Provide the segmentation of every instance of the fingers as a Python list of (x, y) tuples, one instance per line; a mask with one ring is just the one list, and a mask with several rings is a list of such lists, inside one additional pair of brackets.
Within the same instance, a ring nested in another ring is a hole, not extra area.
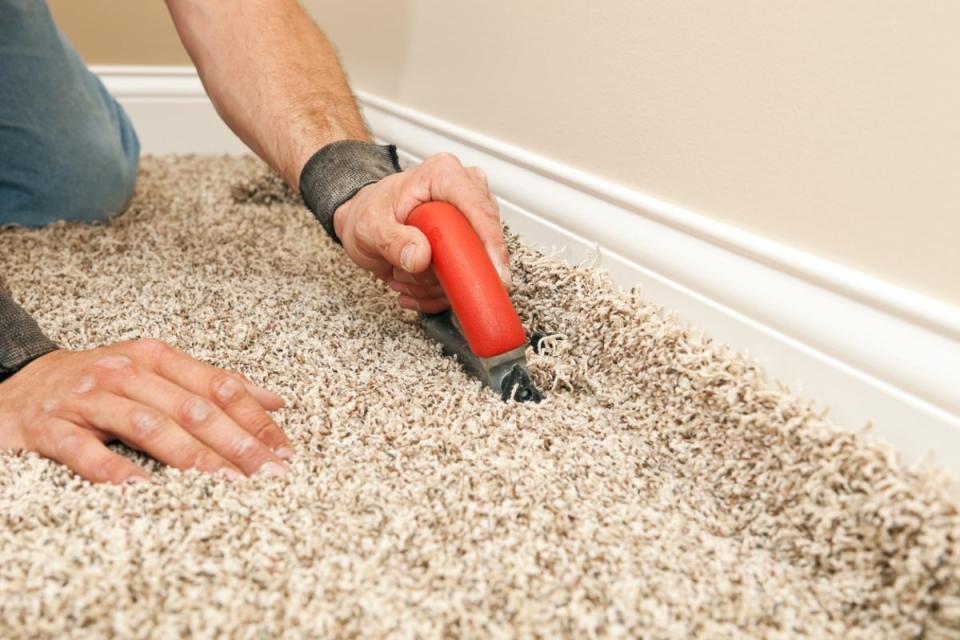
[(425, 161), (420, 174), (430, 195), (429, 200), (441, 200), (449, 202), (458, 208), (470, 222), (485, 247), (490, 258), (505, 284), (509, 287), (512, 282), (509, 270), (509, 258), (502, 232), (498, 207), (490, 195), (485, 174), (477, 168), (465, 169), (455, 157), (449, 154), (440, 154)]
[(279, 457), (293, 455), (288, 442), (266, 411), (283, 406), (283, 400), (238, 374), (200, 363), (160, 341), (140, 340), (86, 352), (65, 352), (55, 367), (33, 379), (25, 396), (29, 401), (17, 429), (18, 439), (12, 442), (19, 449), (28, 448), (68, 466), (93, 482), (117, 482), (150, 478), (131, 461), (111, 451), (103, 443), (115, 438), (149, 454), (161, 462), (179, 467), (211, 471), (281, 474), (288, 470)]
[[(289, 441), (260, 403), (247, 391), (247, 387), (229, 372), (198, 361), (171, 346), (165, 345), (158, 349), (153, 361), (157, 374), (192, 394), (210, 400), (233, 422), (261, 442), (278, 456), (288, 458), (294, 454)], [(137, 393), (142, 384), (125, 390), (125, 394)], [(186, 398), (182, 396), (176, 399), (186, 403)], [(163, 389), (163, 385), (157, 385), (158, 389)], [(164, 410), (171, 410), (169, 404)], [(167, 397), (167, 402), (175, 401)]]
[(112, 434), (131, 446), (147, 453), (159, 461), (181, 469), (194, 469), (207, 472), (223, 471), (229, 475), (239, 475), (237, 468), (226, 459), (185, 429), (165, 413), (149, 405), (107, 392), (101, 391), (88, 396), (76, 407), (83, 419), (96, 427)]
[(401, 307), (426, 313), (436, 313), (450, 308), (450, 303), (443, 290), (439, 285), (433, 285), (425, 286), (393, 281), (388, 286), (401, 294), (398, 299), (398, 303)]
[[(187, 453), (162, 460), (182, 468), (196, 468), (207, 471), (230, 467), (228, 462), (247, 474), (262, 472), (270, 474), (282, 474), (287, 470), (276, 450), (286, 446), (285, 455), (293, 455), (289, 443), (260, 405), (248, 394), (238, 380), (224, 371), (216, 370), (209, 387), (216, 402), (184, 385), (178, 384), (163, 376), (149, 371), (138, 371), (135, 375), (117, 376), (111, 384), (130, 400), (153, 409), (167, 428), (171, 421), (207, 448), (200, 450), (178, 437), (175, 445), (187, 448)], [(84, 416), (99, 427), (103, 421), (111, 429), (125, 429), (127, 424), (117, 424), (110, 415)], [(142, 449), (156, 457), (167, 455), (173, 446), (151, 441), (153, 449)], [(117, 405), (112, 411), (124, 409), (132, 411), (128, 405)], [(178, 375), (185, 378), (192, 376), (190, 371), (181, 371)], [(191, 386), (199, 390), (204, 383), (192, 382)], [(178, 365), (160, 365), (161, 373), (163, 368)], [(196, 366), (202, 364), (187, 357)]]
[(63, 464), (90, 482), (107, 482), (116, 484), (137, 481), (149, 481), (151, 477), (129, 460), (107, 448), (92, 432), (62, 419), (50, 417), (35, 429), (34, 448), (39, 454)]
[(402, 224), (391, 215), (383, 215), (375, 217), (368, 217), (358, 223), (357, 235), (358, 249), (371, 257), (379, 255), (391, 265), (409, 273), (419, 273), (425, 271), (430, 265), (431, 252), (429, 243), (423, 233), (417, 228)]
[(493, 201), (492, 195), (489, 189), (489, 185), (486, 173), (478, 167), (472, 167), (466, 167), (466, 169), (471, 178), (481, 191), (483, 191), (489, 199)]
[(432, 314), (440, 312), (450, 308), (450, 304), (448, 298), (420, 299), (405, 295), (398, 296), (398, 303), (402, 308), (414, 310), (423, 313)]
[(293, 456), (293, 450), (287, 437), (255, 398), (248, 393), (244, 385), (234, 377), (225, 372), (214, 369), (210, 374), (208, 389), (216, 403), (231, 419), (270, 451), (279, 458), (287, 459)]
[[(439, 290), (429, 288), (437, 285), (436, 278), (430, 269), (431, 253), (429, 242), (420, 230), (406, 223), (408, 216), (419, 205), (432, 201), (446, 201), (459, 209), (471, 224), (505, 286), (512, 286), (508, 254), (501, 227), (499, 210), (496, 199), (492, 196), (486, 174), (478, 167), (465, 167), (452, 154), (439, 154), (428, 159), (418, 167), (385, 178), (360, 190), (349, 200), (337, 209), (334, 220), (337, 232), (347, 253), (357, 265), (371, 272), (401, 294), (398, 302), (404, 307), (429, 312), (439, 311), (449, 307), (449, 301)], [(398, 283), (417, 285), (413, 287), (401, 287)]]
[(404, 294), (417, 299), (429, 299), (445, 297), (444, 289), (439, 285), (423, 285), (412, 283), (407, 283), (394, 280), (389, 283), (389, 287), (399, 293)]
[(276, 411), (285, 407), (285, 402), (279, 395), (263, 388), (243, 378), (242, 383), (247, 392), (257, 402), (267, 411)]
[(443, 289), (433, 273), (432, 269), (416, 274), (411, 274), (395, 268), (392, 273), (390, 278), (386, 280), (389, 287), (402, 295), (398, 299), (398, 304), (403, 308), (429, 313), (436, 313), (451, 307)]
[[(487, 245), (488, 252), (505, 285), (509, 289), (512, 285), (512, 277), (510, 271), (509, 255), (502, 234), (502, 227), (499, 216), (499, 206), (496, 199), (490, 191), (486, 173), (478, 167), (466, 167), (467, 171), (476, 185), (485, 193), (492, 206), (498, 211), (497, 221), (498, 235), (492, 247)], [(500, 261), (494, 256), (499, 254)]]
[(432, 269), (427, 270), (419, 273), (410, 273), (398, 268), (393, 268), (389, 279), (407, 283), (413, 283), (423, 285), (440, 285)]
[(266, 389), (250, 381), (246, 375), (238, 371), (232, 370), (229, 372), (240, 378), (247, 392), (267, 411), (276, 411), (283, 408), (285, 404), (284, 400), (277, 394)]

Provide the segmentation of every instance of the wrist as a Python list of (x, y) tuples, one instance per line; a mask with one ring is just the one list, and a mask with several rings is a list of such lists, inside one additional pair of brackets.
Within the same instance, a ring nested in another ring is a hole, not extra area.
[(354, 140), (342, 140), (324, 146), (309, 159), (302, 169), (299, 182), (301, 194), (307, 206), (333, 240), (339, 243), (338, 227), (336, 212), (361, 189), (401, 170), (394, 145), (382, 145)]
[(31, 316), (10, 298), (0, 293), (0, 381), (4, 380), (20, 370), (36, 359), (58, 349), (57, 345), (46, 336)]
[(15, 378), (19, 379), (25, 376), (29, 376), (31, 372), (38, 368), (42, 368), (49, 364), (57, 361), (70, 354), (71, 352), (65, 349), (57, 347), (25, 362), (15, 371), (4, 374), (0, 374), (0, 384)]

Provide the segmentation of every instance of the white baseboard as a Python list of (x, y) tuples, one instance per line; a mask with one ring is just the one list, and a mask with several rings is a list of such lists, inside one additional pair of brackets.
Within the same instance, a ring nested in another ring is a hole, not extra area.
[(179, 66), (95, 66), (91, 69), (99, 76), (109, 90), (122, 104), (135, 125), (141, 144), (142, 152), (149, 154), (245, 154), (251, 152), (222, 121), (206, 94), (194, 68)]
[[(769, 373), (800, 393), (831, 407), (834, 422), (857, 429), (872, 421), (876, 436), (896, 446), (912, 462), (931, 452), (944, 468), (960, 470), (960, 309), (672, 205), (361, 91), (358, 98), (377, 137), (397, 144), (408, 158), (418, 159), (440, 151), (454, 152), (467, 164), (483, 166), (500, 201), (505, 220), (531, 243), (564, 248), (565, 257), (576, 263), (599, 250), (602, 264), (623, 287), (639, 286), (646, 297), (679, 312), (684, 319), (757, 358)], [(246, 149), (217, 118), (192, 67), (100, 67), (95, 70), (132, 115), (147, 153), (239, 153)]]

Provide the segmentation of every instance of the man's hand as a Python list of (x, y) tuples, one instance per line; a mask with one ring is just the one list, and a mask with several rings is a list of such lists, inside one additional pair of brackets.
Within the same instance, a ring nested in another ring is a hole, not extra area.
[[(241, 2), (198, 2), (194, 0), (166, 0), (174, 22), (212, 100), (223, 119), (248, 146), (282, 175), (291, 189), (303, 191), (301, 181), (305, 165), (327, 146), (342, 141), (371, 141), (334, 47), (295, 0), (245, 0)], [(426, 312), (439, 312), (450, 305), (430, 270), (430, 246), (421, 231), (403, 224), (415, 206), (433, 200), (447, 201), (461, 210), (476, 230), (506, 285), (510, 286), (509, 264), (495, 201), (490, 195), (485, 175), (478, 168), (464, 168), (454, 156), (443, 154), (430, 158), (419, 167), (383, 178), (361, 189), (334, 210), (310, 208), (328, 231), (331, 214), (335, 231), (351, 258), (401, 292), (400, 305)]]
[(255, 385), (241, 375), (205, 364), (157, 340), (138, 340), (80, 352), (60, 350), (42, 356), (0, 384), (0, 450), (31, 450), (68, 466), (89, 481), (117, 483), (149, 479), (149, 475), (126, 458), (111, 451), (104, 443), (117, 439), (148, 454), (159, 461), (183, 469), (191, 468), (234, 476), (253, 473), (280, 474), (288, 471), (282, 460), (293, 455), (289, 442), (267, 412), (283, 407), (280, 397)]
[(448, 202), (457, 207), (472, 224), (505, 284), (510, 287), (509, 258), (502, 234), (497, 202), (490, 194), (485, 174), (479, 168), (463, 166), (454, 155), (440, 154), (431, 157), (418, 167), (386, 177), (363, 188), (335, 211), (334, 224), (337, 234), (349, 256), (360, 266), (371, 271), (401, 295), (398, 302), (403, 307), (429, 313), (441, 311), (449, 307), (449, 303), (431, 269), (431, 248), (424, 234), (414, 227), (404, 224), (413, 209), (423, 203), (436, 200)]

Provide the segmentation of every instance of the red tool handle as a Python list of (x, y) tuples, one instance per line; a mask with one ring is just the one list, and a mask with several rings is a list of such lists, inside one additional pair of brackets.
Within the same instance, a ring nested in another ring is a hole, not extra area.
[(474, 354), (480, 357), (490, 357), (504, 353), (527, 343), (524, 330), (507, 292), (476, 233), (469, 222), (458, 209), (446, 202), (434, 201), (417, 206), (408, 217), (407, 223), (420, 229), (426, 236), (431, 246), (433, 269), (453, 309), (467, 342)]

